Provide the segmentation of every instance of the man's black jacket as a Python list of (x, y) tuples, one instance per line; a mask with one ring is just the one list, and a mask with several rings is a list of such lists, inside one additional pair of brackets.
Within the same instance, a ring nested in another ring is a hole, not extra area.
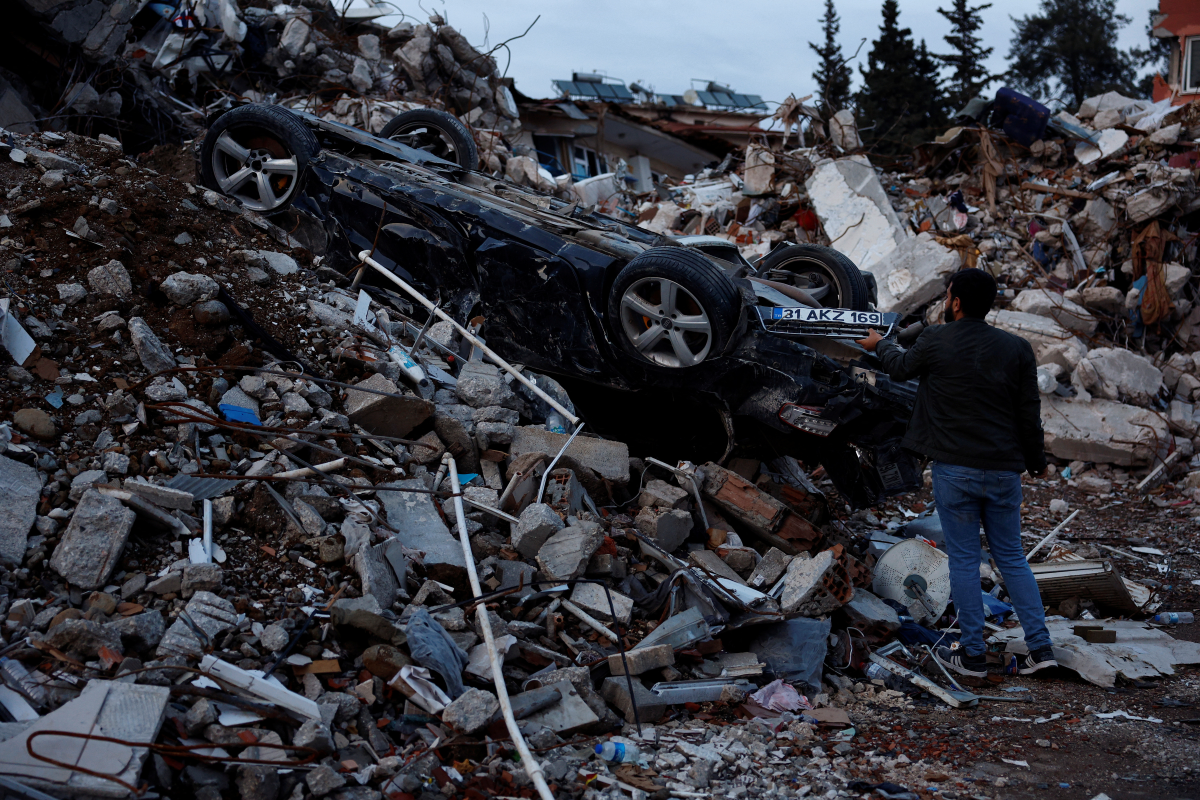
[(880, 342), (876, 351), (887, 373), (895, 380), (921, 379), (916, 402), (903, 447), (941, 462), (978, 469), (1040, 472), (1045, 466), (1035, 357), (1028, 341), (995, 328), (980, 319), (965, 318), (955, 322), (925, 329), (908, 352), (890, 340)]

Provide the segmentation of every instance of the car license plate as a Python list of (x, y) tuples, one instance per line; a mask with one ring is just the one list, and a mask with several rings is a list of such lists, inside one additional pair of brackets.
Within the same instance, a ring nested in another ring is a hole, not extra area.
[(772, 311), (772, 318), (776, 320), (786, 320), (802, 322), (837, 322), (856, 325), (884, 326), (883, 314), (879, 312), (856, 311), (845, 309), (798, 307), (774, 307)]

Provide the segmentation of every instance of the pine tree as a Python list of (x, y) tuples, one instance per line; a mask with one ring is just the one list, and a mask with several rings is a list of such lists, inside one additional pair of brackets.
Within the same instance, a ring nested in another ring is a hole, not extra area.
[(1115, 0), (1042, 0), (1039, 13), (1015, 20), (1016, 27), (1008, 56), (1012, 63), (1008, 75), (1013, 87), (1049, 102), (1058, 100), (1076, 107), (1087, 97), (1112, 90), (1133, 93), (1135, 76), (1131, 56), (1117, 48), (1118, 33), (1131, 19), (1115, 12)]
[(951, 23), (951, 34), (944, 37), (953, 52), (935, 57), (952, 69), (947, 92), (947, 102), (951, 109), (960, 109), (998, 78), (987, 71), (984, 63), (994, 49), (981, 47), (982, 38), (976, 34), (983, 24), (980, 12), (991, 7), (992, 2), (971, 7), (967, 0), (953, 0), (952, 7), (948, 9), (938, 8), (938, 12)]
[(884, 0), (882, 8), (883, 22), (878, 40), (873, 41), (866, 68), (859, 67), (865, 84), (856, 97), (860, 124), (868, 144), (875, 152), (892, 155), (905, 155), (917, 144), (942, 132), (946, 123), (945, 111), (936, 62), (922, 42), (919, 48), (914, 44), (910, 29), (898, 26), (899, 10), (897, 0)]
[(812, 75), (818, 87), (821, 108), (829, 117), (847, 107), (850, 101), (851, 70), (845, 62), (837, 38), (840, 28), (840, 19), (836, 13), (833, 0), (826, 0), (822, 28), (825, 40), (821, 47), (809, 41), (809, 47), (821, 57), (818, 68)]

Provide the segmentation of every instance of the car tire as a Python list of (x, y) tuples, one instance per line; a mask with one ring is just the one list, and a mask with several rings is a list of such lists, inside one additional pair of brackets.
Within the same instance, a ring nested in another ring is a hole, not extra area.
[(318, 140), (300, 118), (280, 106), (251, 104), (231, 109), (216, 120), (206, 133), (200, 152), (201, 183), (206, 187), (237, 200), (251, 210), (266, 213), (278, 211), (293, 201), (302, 189), (308, 162), (319, 150)]
[(728, 276), (700, 252), (684, 247), (657, 247), (645, 251), (631, 260), (618, 274), (609, 297), (608, 316), (615, 339), (623, 351), (642, 363), (670, 369), (694, 367), (723, 350), (736, 327), (740, 311), (740, 293)]
[(870, 288), (856, 265), (844, 255), (833, 248), (809, 244), (797, 244), (778, 248), (762, 258), (756, 265), (758, 276), (791, 284), (806, 291), (825, 307), (869, 311), (871, 300)]
[(477, 169), (479, 162), (478, 150), (470, 129), (456, 117), (446, 112), (430, 109), (417, 109), (399, 114), (386, 124), (379, 135), (383, 138), (393, 140), (414, 148), (419, 149), (468, 169)]

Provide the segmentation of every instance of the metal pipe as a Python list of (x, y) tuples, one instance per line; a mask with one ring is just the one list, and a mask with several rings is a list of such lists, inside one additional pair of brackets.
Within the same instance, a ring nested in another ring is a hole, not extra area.
[(207, 498), (203, 500), (203, 533), (202, 544), (205, 554), (208, 563), (213, 563), (213, 543), (212, 539), (213, 531), (213, 509), (211, 499)]
[(539, 490), (534, 502), (541, 503), (543, 498), (549, 474), (574, 439), (580, 432), (585, 424), (580, 422), (578, 426), (565, 443), (545, 470), (539, 485)]
[(371, 258), (371, 251), (365, 249), (359, 253), (360, 260), (371, 267), (390, 280), (423, 305), (431, 313), (454, 326), (461, 336), (478, 348), (495, 363), (511, 375), (519, 382), (551, 406), (573, 424), (579, 424), (579, 418), (568, 410), (493, 351), (480, 339), (470, 332), (418, 291), (393, 273)]
[(566, 599), (562, 599), (561, 606), (586, 625), (615, 643), (619, 640), (616, 634), (615, 634), (595, 618), (588, 614), (575, 604)]
[[(554, 796), (547, 783), (540, 764), (529, 749), (515, 718), (507, 691), (503, 674), (485, 604), (480, 602), (476, 608), (478, 626), (483, 635), (493, 673), (493, 678), (504, 721), (524, 765), (542, 800), (554, 800)], [(475, 567), (469, 540), (459, 478), (454, 458), (447, 454), (442, 458), (450, 479), (461, 547), (463, 551), (473, 597), (478, 598), (483, 594)]]
[(278, 473), (272, 476), (276, 478), (302, 478), (312, 476), (318, 473), (326, 473), (344, 468), (346, 461), (345, 457), (315, 465), (311, 468), (306, 467), (294, 470)]
[(1050, 541), (1070, 522), (1080, 513), (1079, 508), (1073, 512), (1032, 548), (1026, 555), (1027, 562), (1044, 546)]

